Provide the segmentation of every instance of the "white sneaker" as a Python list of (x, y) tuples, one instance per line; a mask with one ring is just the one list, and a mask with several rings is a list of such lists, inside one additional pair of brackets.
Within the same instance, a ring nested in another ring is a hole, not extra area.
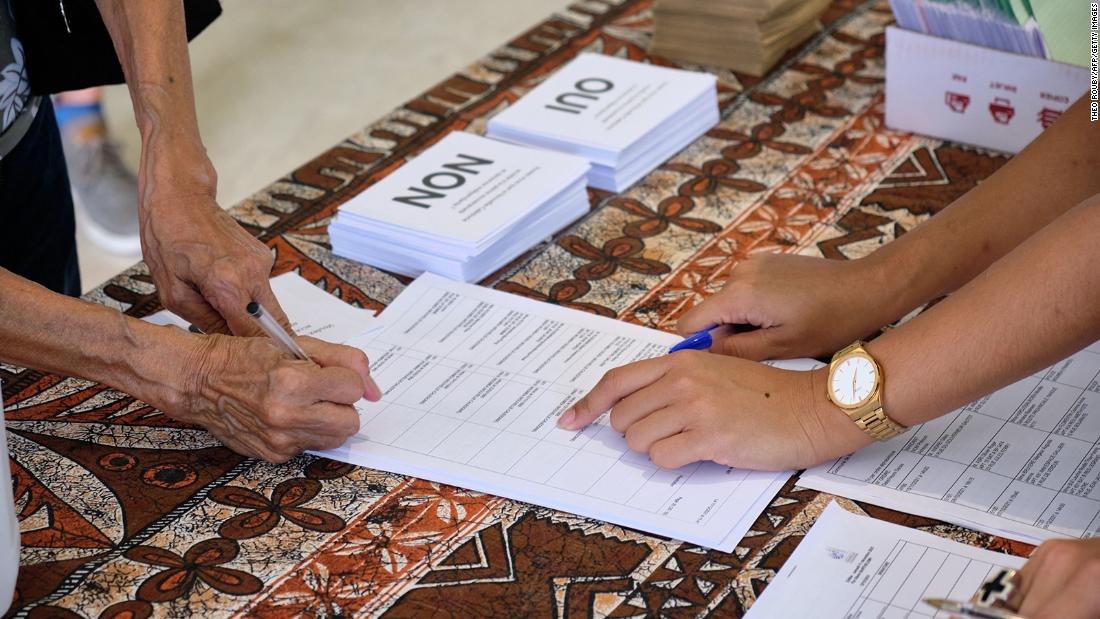
[(61, 130), (68, 171), (73, 192), (78, 224), (96, 245), (113, 254), (137, 256), (141, 254), (137, 199), (137, 180), (135, 175), (123, 165), (115, 146), (109, 139), (103, 119), (97, 114), (90, 114), (86, 117), (70, 120)]

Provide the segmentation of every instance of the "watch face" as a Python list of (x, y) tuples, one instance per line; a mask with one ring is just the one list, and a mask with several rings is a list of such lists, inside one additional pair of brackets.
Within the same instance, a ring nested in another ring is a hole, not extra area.
[(871, 359), (860, 356), (851, 356), (836, 366), (832, 374), (830, 387), (834, 400), (842, 406), (855, 406), (867, 400), (872, 394), (876, 386), (877, 370)]

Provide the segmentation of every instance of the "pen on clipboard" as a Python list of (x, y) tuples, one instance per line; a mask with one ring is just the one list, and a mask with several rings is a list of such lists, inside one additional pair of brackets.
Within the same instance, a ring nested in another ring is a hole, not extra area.
[(924, 598), (923, 602), (939, 610), (963, 617), (972, 617), (976, 619), (1026, 619), (1013, 612), (1000, 608), (988, 606), (981, 606), (973, 604), (937, 598)]
[(312, 361), (308, 354), (304, 351), (285, 329), (258, 302), (253, 301), (248, 304), (246, 310), (264, 332), (288, 352), (300, 360)]

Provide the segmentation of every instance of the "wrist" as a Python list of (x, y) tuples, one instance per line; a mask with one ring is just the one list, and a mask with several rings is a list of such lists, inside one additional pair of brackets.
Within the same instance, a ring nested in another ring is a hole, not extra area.
[(141, 161), (139, 171), (139, 196), (144, 204), (146, 196), (158, 194), (208, 195), (212, 197), (216, 194), (217, 176), (201, 139), (197, 123), (192, 109), (182, 108), (174, 101), (164, 99), (164, 93), (154, 86), (139, 89), (140, 95), (135, 101), (135, 113), (141, 138)]
[(200, 145), (196, 148), (181, 148), (164, 139), (143, 146), (139, 174), (139, 201), (142, 209), (177, 203), (182, 199), (200, 197), (213, 202), (217, 192), (217, 175), (213, 165)]
[(174, 327), (154, 325), (131, 317), (120, 315), (121, 335), (117, 340), (119, 357), (116, 363), (111, 364), (112, 372), (104, 381), (163, 411), (186, 410), (186, 394), (194, 391), (187, 381), (197, 374), (196, 359), (201, 357), (202, 337)]
[(821, 463), (853, 452), (873, 442), (872, 438), (855, 424), (842, 409), (835, 405), (829, 398), (827, 392), (829, 370), (827, 366), (808, 372), (810, 387), (810, 402), (808, 406), (809, 416), (812, 420), (812, 432), (821, 438), (815, 446), (814, 455), (815, 463)]
[(913, 266), (920, 263), (915, 260), (908, 260), (902, 255), (891, 251), (889, 245), (855, 261), (862, 268), (861, 279), (866, 285), (868, 290), (873, 291), (872, 311), (876, 313), (874, 329), (895, 322), (923, 303), (912, 295), (916, 274)]

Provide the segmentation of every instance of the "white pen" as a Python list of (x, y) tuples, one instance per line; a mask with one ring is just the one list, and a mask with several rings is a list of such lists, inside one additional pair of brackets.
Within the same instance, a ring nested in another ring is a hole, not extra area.
[(261, 329), (271, 338), (281, 345), (285, 350), (300, 360), (312, 361), (308, 354), (304, 351), (285, 329), (258, 302), (253, 301), (248, 304), (246, 311), (258, 324)]
[(952, 613), (964, 617), (973, 617), (977, 619), (1025, 619), (1024, 617), (1004, 609), (987, 606), (980, 606), (973, 604), (937, 598), (924, 598), (923, 602), (941, 611)]

